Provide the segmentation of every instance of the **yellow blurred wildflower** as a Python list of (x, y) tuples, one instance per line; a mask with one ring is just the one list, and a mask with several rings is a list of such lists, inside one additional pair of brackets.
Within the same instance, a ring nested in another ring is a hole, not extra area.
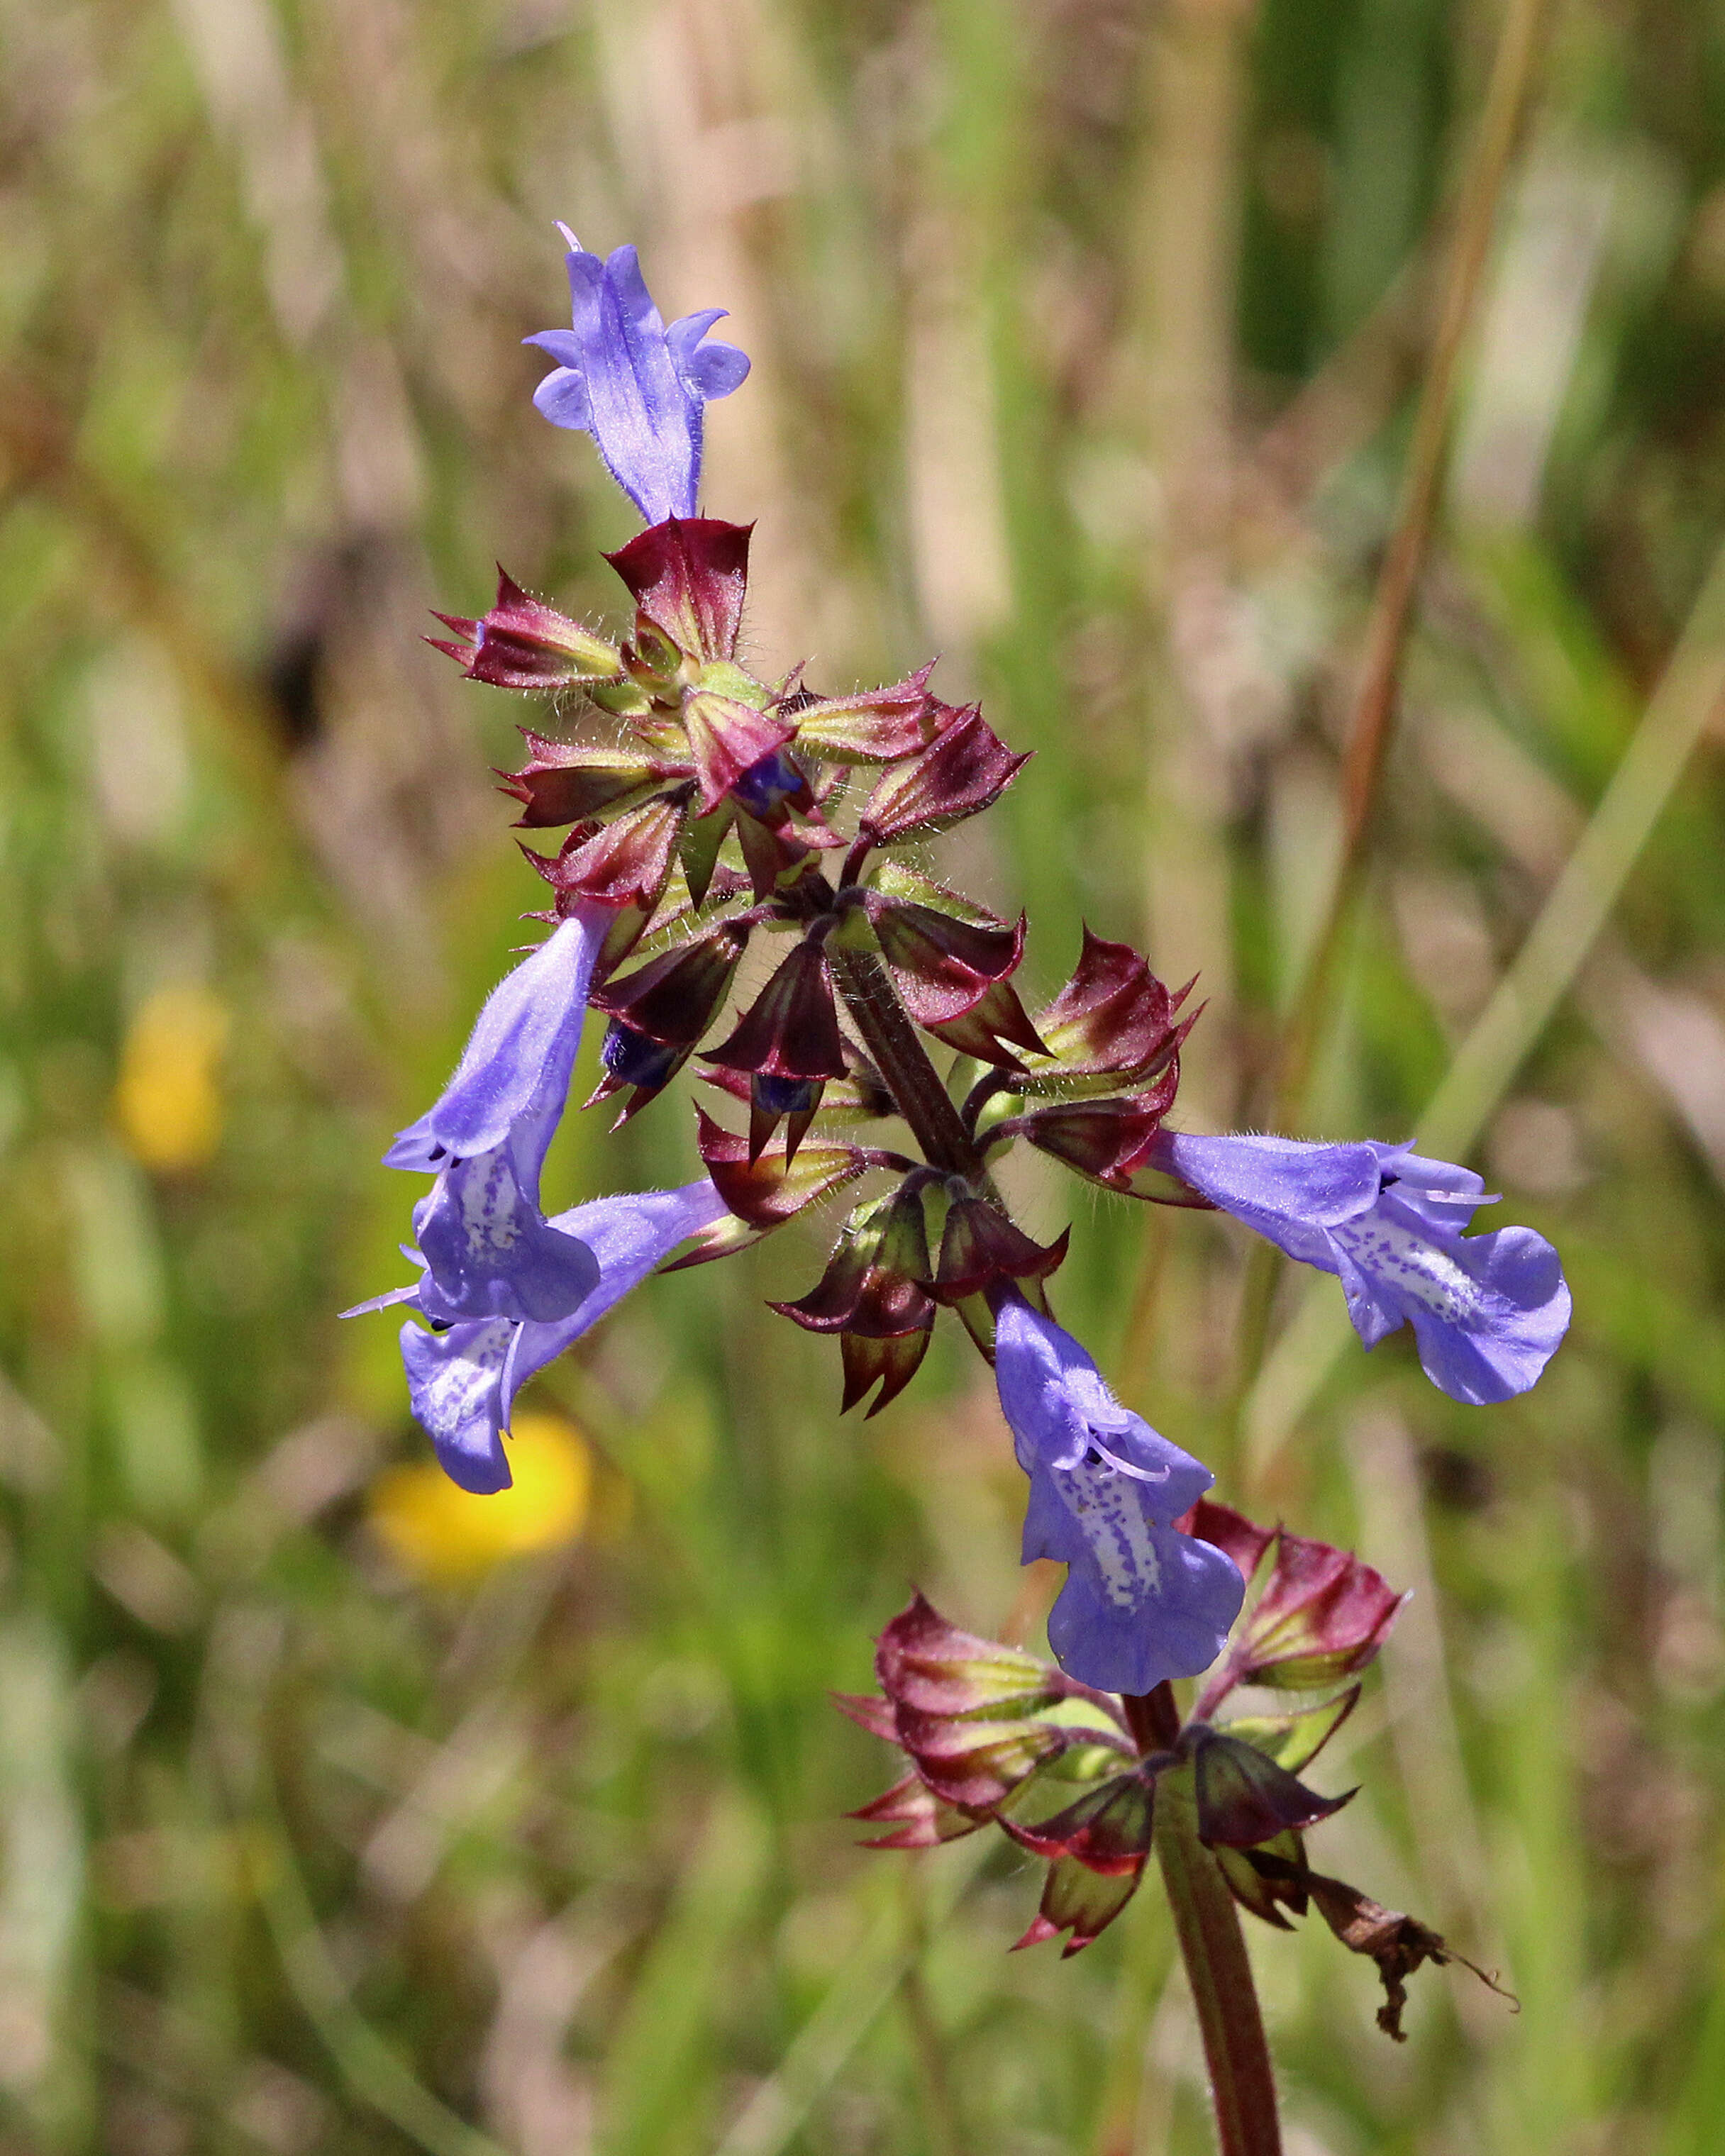
[(136, 1012), (123, 1045), (113, 1104), (116, 1120), (126, 1148), (146, 1168), (171, 1173), (198, 1167), (212, 1156), (220, 1141), (224, 1116), (218, 1070), (229, 1030), (229, 1014), (220, 1000), (201, 984), (182, 983), (157, 989)]
[(574, 1424), (560, 1414), (524, 1409), (516, 1415), (506, 1441), (514, 1482), (509, 1489), (482, 1497), (460, 1490), (431, 1459), (393, 1467), (377, 1478), (369, 1493), (368, 1511), (372, 1527), (403, 1568), (427, 1581), (445, 1583), (475, 1577), (515, 1554), (565, 1546), (580, 1538), (588, 1522), (593, 1496), (593, 1462), (588, 1446)]

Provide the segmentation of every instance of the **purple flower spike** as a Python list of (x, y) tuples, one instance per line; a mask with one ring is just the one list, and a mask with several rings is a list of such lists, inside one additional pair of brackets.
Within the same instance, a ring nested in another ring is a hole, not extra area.
[[(704, 1178), (672, 1190), (629, 1194), (593, 1201), (554, 1217), (546, 1229), (588, 1256), (593, 1283), (575, 1307), (553, 1322), (488, 1317), (429, 1332), (409, 1322), (402, 1329), (401, 1347), (413, 1414), (434, 1443), (441, 1465), (459, 1486), (479, 1495), (509, 1487), (512, 1479), (502, 1440), (517, 1392), (526, 1382), (586, 1332), (684, 1239), (725, 1215), (726, 1207), (711, 1183)], [(430, 1316), (422, 1285), (377, 1300), (403, 1301)]]
[(1572, 1302), (1555, 1249), (1535, 1231), (1517, 1226), (1471, 1238), (1463, 1235), (1477, 1206), (1489, 1202), (1481, 1178), (1466, 1168), (1415, 1156), (1410, 1147), (1374, 1142), (1327, 1145), (1263, 1136), (1196, 1136), (1161, 1132), (1149, 1159), (1301, 1261), (1339, 1276), (1354, 1327), (1367, 1348), (1410, 1322), (1425, 1373), (1447, 1395), (1464, 1404), (1496, 1404), (1525, 1392), (1535, 1383), (1568, 1327)]
[(604, 908), (583, 908), (503, 980), (485, 1003), (456, 1072), (434, 1108), (400, 1133), (384, 1158), (387, 1165), (436, 1173), (434, 1187), (414, 1209), (414, 1228), (428, 1276), (412, 1292), (428, 1317), (442, 1324), (489, 1318), (550, 1322), (577, 1307), (596, 1286), (596, 1264), (583, 1245), (547, 1223), (538, 1208), (539, 1177), (549, 1142), (563, 1110), (582, 1032), (593, 966), (611, 918)]
[(567, 260), (572, 304), (572, 329), (539, 333), (524, 341), (540, 346), (560, 363), (535, 391), (535, 407), (555, 425), (590, 432), (613, 475), (650, 525), (696, 515), (701, 452), (704, 403), (734, 392), (749, 372), (749, 358), (734, 346), (706, 340), (706, 331), (726, 311), (709, 308), (684, 317), (665, 327), (645, 285), (634, 246), (621, 246), (605, 260), (584, 251), (566, 226), (559, 226), (569, 246)]
[(1031, 1487), (1024, 1532), (1023, 1560), (1045, 1557), (1067, 1563), (1070, 1573), (1049, 1620), (1049, 1641), (1063, 1667), (1086, 1683), (1109, 1691), (1142, 1695), (1164, 1679), (1197, 1674), (1217, 1660), (1243, 1599), (1245, 1583), (1226, 1553), (1172, 1525), (1212, 1485), (1210, 1471), (1115, 1400), (1088, 1355), (1074, 1338), (1009, 1289), (996, 1304), (996, 1374), (1001, 1403)]

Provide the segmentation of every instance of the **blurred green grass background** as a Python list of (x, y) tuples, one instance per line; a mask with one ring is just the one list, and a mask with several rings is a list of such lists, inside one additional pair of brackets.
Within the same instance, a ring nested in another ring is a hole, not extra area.
[[(979, 692), (998, 730), (1039, 757), (990, 828), (959, 834), (949, 865), (1002, 903), (1029, 905), (1031, 989), (1047, 992), (1076, 954), (1080, 918), (1203, 973), (1182, 1115), (1194, 1127), (1260, 1115), (1267, 1045), (1309, 952), (1338, 830), (1337, 746), (1421, 376), (1445, 209), (1471, 136), (1499, 15), (1488, 0), (0, 0), (0, 2149), (1157, 2156), (1209, 2145), (1195, 2034), (1157, 1893), (1065, 1965), (1004, 1950), (1029, 1920), (1034, 1868), (1001, 1852), (947, 1851), (922, 1867), (856, 1851), (841, 1815), (886, 1779), (879, 1750), (828, 1707), (866, 1680), (871, 1638), (915, 1580), (957, 1619), (992, 1630), (1019, 1594), (1020, 1485), (982, 1368), (950, 1342), (878, 1422), (839, 1425), (837, 1361), (762, 1309), (814, 1276), (814, 1233), (651, 1286), (530, 1394), (527, 1502), (439, 1503), (405, 1409), (392, 1326), (331, 1313), (399, 1278), (403, 1180), (375, 1164), (451, 1063), (536, 898), (485, 771), (532, 713), (463, 683), (418, 641), (426, 610), (480, 611), (500, 554), (511, 571), (598, 619), (614, 606), (597, 550), (631, 527), (579, 437), (552, 434), (527, 401), (541, 363), (517, 347), (562, 316), (553, 221), (639, 244), (666, 315), (725, 303), (756, 360), (711, 418), (711, 509), (757, 518), (751, 654), (772, 670), (806, 656), (832, 686), (894, 677), (937, 648), (948, 697)], [(1417, 1594), (1327, 1784), (1364, 1792), (1321, 1838), (1321, 1860), (1502, 1968), (1522, 2012), (1430, 1970), (1397, 2050), (1372, 2028), (1372, 1974), (1318, 1935), (1254, 1938), (1296, 2156), (1702, 2156), (1725, 2146), (1725, 814), (1710, 721), (1603, 933), (1471, 1156), (1561, 1246), (1577, 1317), (1552, 1370), (1525, 1401), (1455, 1408), (1421, 1382), (1405, 1341), (1321, 1360), (1269, 1440), (1237, 1446), (1225, 1414), (1245, 1252), (1227, 1224), (1092, 1202), (1060, 1282), (1060, 1312), (1224, 1494), (1351, 1543)], [(1440, 1086), (1635, 733), (1725, 531), (1725, 21), (1718, 0), (1554, 0), (1471, 342), (1436, 543), (1343, 1007), (1309, 1103), (1317, 1132), (1404, 1135)], [(572, 1118), (552, 1162), (557, 1202), (689, 1172), (686, 1105), (665, 1101), (617, 1141)], [(1031, 1190), (1036, 1224), (1057, 1228), (1071, 1188)]]

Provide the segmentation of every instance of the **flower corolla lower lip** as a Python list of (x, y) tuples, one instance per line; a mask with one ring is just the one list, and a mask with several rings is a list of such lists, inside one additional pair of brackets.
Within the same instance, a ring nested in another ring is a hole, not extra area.
[(550, 1322), (575, 1308), (596, 1285), (594, 1264), (583, 1248), (547, 1223), (538, 1208), (539, 1177), (547, 1147), (567, 1101), (594, 963), (609, 919), (604, 909), (589, 906), (563, 923), (494, 990), (483, 1009), (457, 1070), (434, 1107), (398, 1135), (385, 1156), (385, 1164), (434, 1173), (438, 1180), (413, 1214), (418, 1247), (429, 1270), (422, 1299), (427, 1316), (443, 1323), (489, 1317)]
[[(444, 1470), (464, 1489), (483, 1495), (509, 1486), (511, 1478), (502, 1440), (516, 1394), (525, 1383), (585, 1333), (685, 1238), (721, 1217), (727, 1209), (711, 1183), (706, 1178), (670, 1190), (627, 1194), (593, 1201), (553, 1217), (545, 1229), (585, 1256), (593, 1283), (576, 1306), (552, 1322), (492, 1316), (465, 1319), (429, 1331), (410, 1321), (402, 1327), (401, 1345), (413, 1415), (433, 1440)], [(440, 1306), (429, 1271), (420, 1281), (359, 1306), (346, 1316), (400, 1303), (435, 1320)]]
[(1569, 1324), (1571, 1298), (1555, 1249), (1535, 1231), (1515, 1226), (1472, 1237), (1463, 1234), (1478, 1205), (1493, 1202), (1474, 1172), (1378, 1141), (1327, 1144), (1254, 1135), (1201, 1136), (1162, 1131), (1150, 1159), (1298, 1260), (1340, 1277), (1352, 1322), (1367, 1348), (1410, 1322), (1425, 1373), (1447, 1395), (1467, 1404), (1500, 1402), (1526, 1391), (1537, 1381)]
[(725, 310), (701, 310), (665, 326), (644, 281), (634, 246), (619, 247), (605, 261), (582, 249), (567, 227), (561, 227), (569, 248), (567, 260), (572, 300), (572, 328), (539, 333), (524, 341), (546, 351), (560, 363), (535, 392), (534, 404), (553, 424), (589, 432), (611, 473), (649, 524), (696, 515), (702, 447), (704, 403), (734, 392), (749, 372), (749, 359), (740, 349), (706, 336)]
[(1120, 1692), (1145, 1693), (1165, 1678), (1194, 1675), (1209, 1667), (1220, 1652), (1245, 1592), (1239, 1570), (1224, 1553), (1177, 1530), (1173, 1524), (1212, 1484), (1211, 1472), (1115, 1400), (1082, 1346), (1013, 1290), (996, 1301), (996, 1375), (1001, 1403), (1031, 1487), (1023, 1539), (1024, 1562), (1043, 1556), (1067, 1563), (1070, 1573), (1049, 1620), (1049, 1640), (1063, 1666), (1086, 1683)]

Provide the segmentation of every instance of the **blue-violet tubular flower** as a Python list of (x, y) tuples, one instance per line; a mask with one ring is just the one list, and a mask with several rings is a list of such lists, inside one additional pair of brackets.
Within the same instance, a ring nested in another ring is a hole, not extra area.
[[(464, 1321), (429, 1331), (409, 1321), (402, 1328), (400, 1343), (413, 1414), (434, 1442), (441, 1466), (459, 1486), (474, 1494), (490, 1494), (510, 1486), (512, 1479), (501, 1440), (519, 1389), (581, 1337), (642, 1280), (683, 1240), (724, 1215), (726, 1206), (711, 1182), (705, 1178), (671, 1190), (626, 1194), (592, 1201), (553, 1217), (545, 1227), (586, 1256), (593, 1283), (577, 1306), (555, 1322), (516, 1322), (496, 1317)], [(401, 1302), (429, 1316), (426, 1281), (358, 1306), (362, 1312)]]
[(560, 227), (569, 246), (567, 260), (572, 299), (572, 329), (541, 332), (527, 339), (560, 362), (534, 393), (535, 407), (555, 425), (590, 432), (614, 477), (649, 524), (696, 516), (702, 445), (704, 403), (734, 392), (750, 371), (748, 357), (734, 346), (706, 339), (706, 331), (726, 311), (702, 309), (665, 326), (644, 281), (634, 245), (620, 246), (604, 260), (583, 250), (567, 227)]
[(1244, 1597), (1242, 1576), (1225, 1553), (1172, 1525), (1212, 1486), (1210, 1471), (1116, 1401), (1081, 1344), (1012, 1289), (996, 1300), (996, 1375), (1001, 1404), (1031, 1486), (1023, 1538), (1023, 1561), (1041, 1557), (1066, 1562), (1070, 1572), (1048, 1620), (1050, 1645), (1069, 1673), (1101, 1689), (1141, 1695), (1164, 1679), (1197, 1674), (1216, 1661)]
[(1339, 1276), (1352, 1322), (1367, 1348), (1409, 1322), (1426, 1376), (1450, 1398), (1469, 1404), (1502, 1402), (1532, 1387), (1569, 1325), (1572, 1300), (1553, 1245), (1532, 1229), (1514, 1226), (1474, 1237), (1462, 1234), (1486, 1197), (1482, 1179), (1471, 1170), (1414, 1155), (1410, 1146), (1372, 1142), (1327, 1144), (1255, 1135), (1203, 1136), (1161, 1132), (1150, 1159), (1297, 1260)]
[(550, 1322), (571, 1312), (593, 1291), (598, 1275), (584, 1248), (549, 1226), (538, 1209), (539, 1177), (549, 1142), (565, 1107), (593, 967), (610, 916), (593, 906), (564, 922), (494, 990), (481, 1012), (456, 1071), (433, 1109), (399, 1133), (384, 1158), (387, 1165), (436, 1174), (432, 1191), (414, 1208), (414, 1229), (428, 1276), (413, 1292), (428, 1317), (441, 1323), (487, 1317)]

